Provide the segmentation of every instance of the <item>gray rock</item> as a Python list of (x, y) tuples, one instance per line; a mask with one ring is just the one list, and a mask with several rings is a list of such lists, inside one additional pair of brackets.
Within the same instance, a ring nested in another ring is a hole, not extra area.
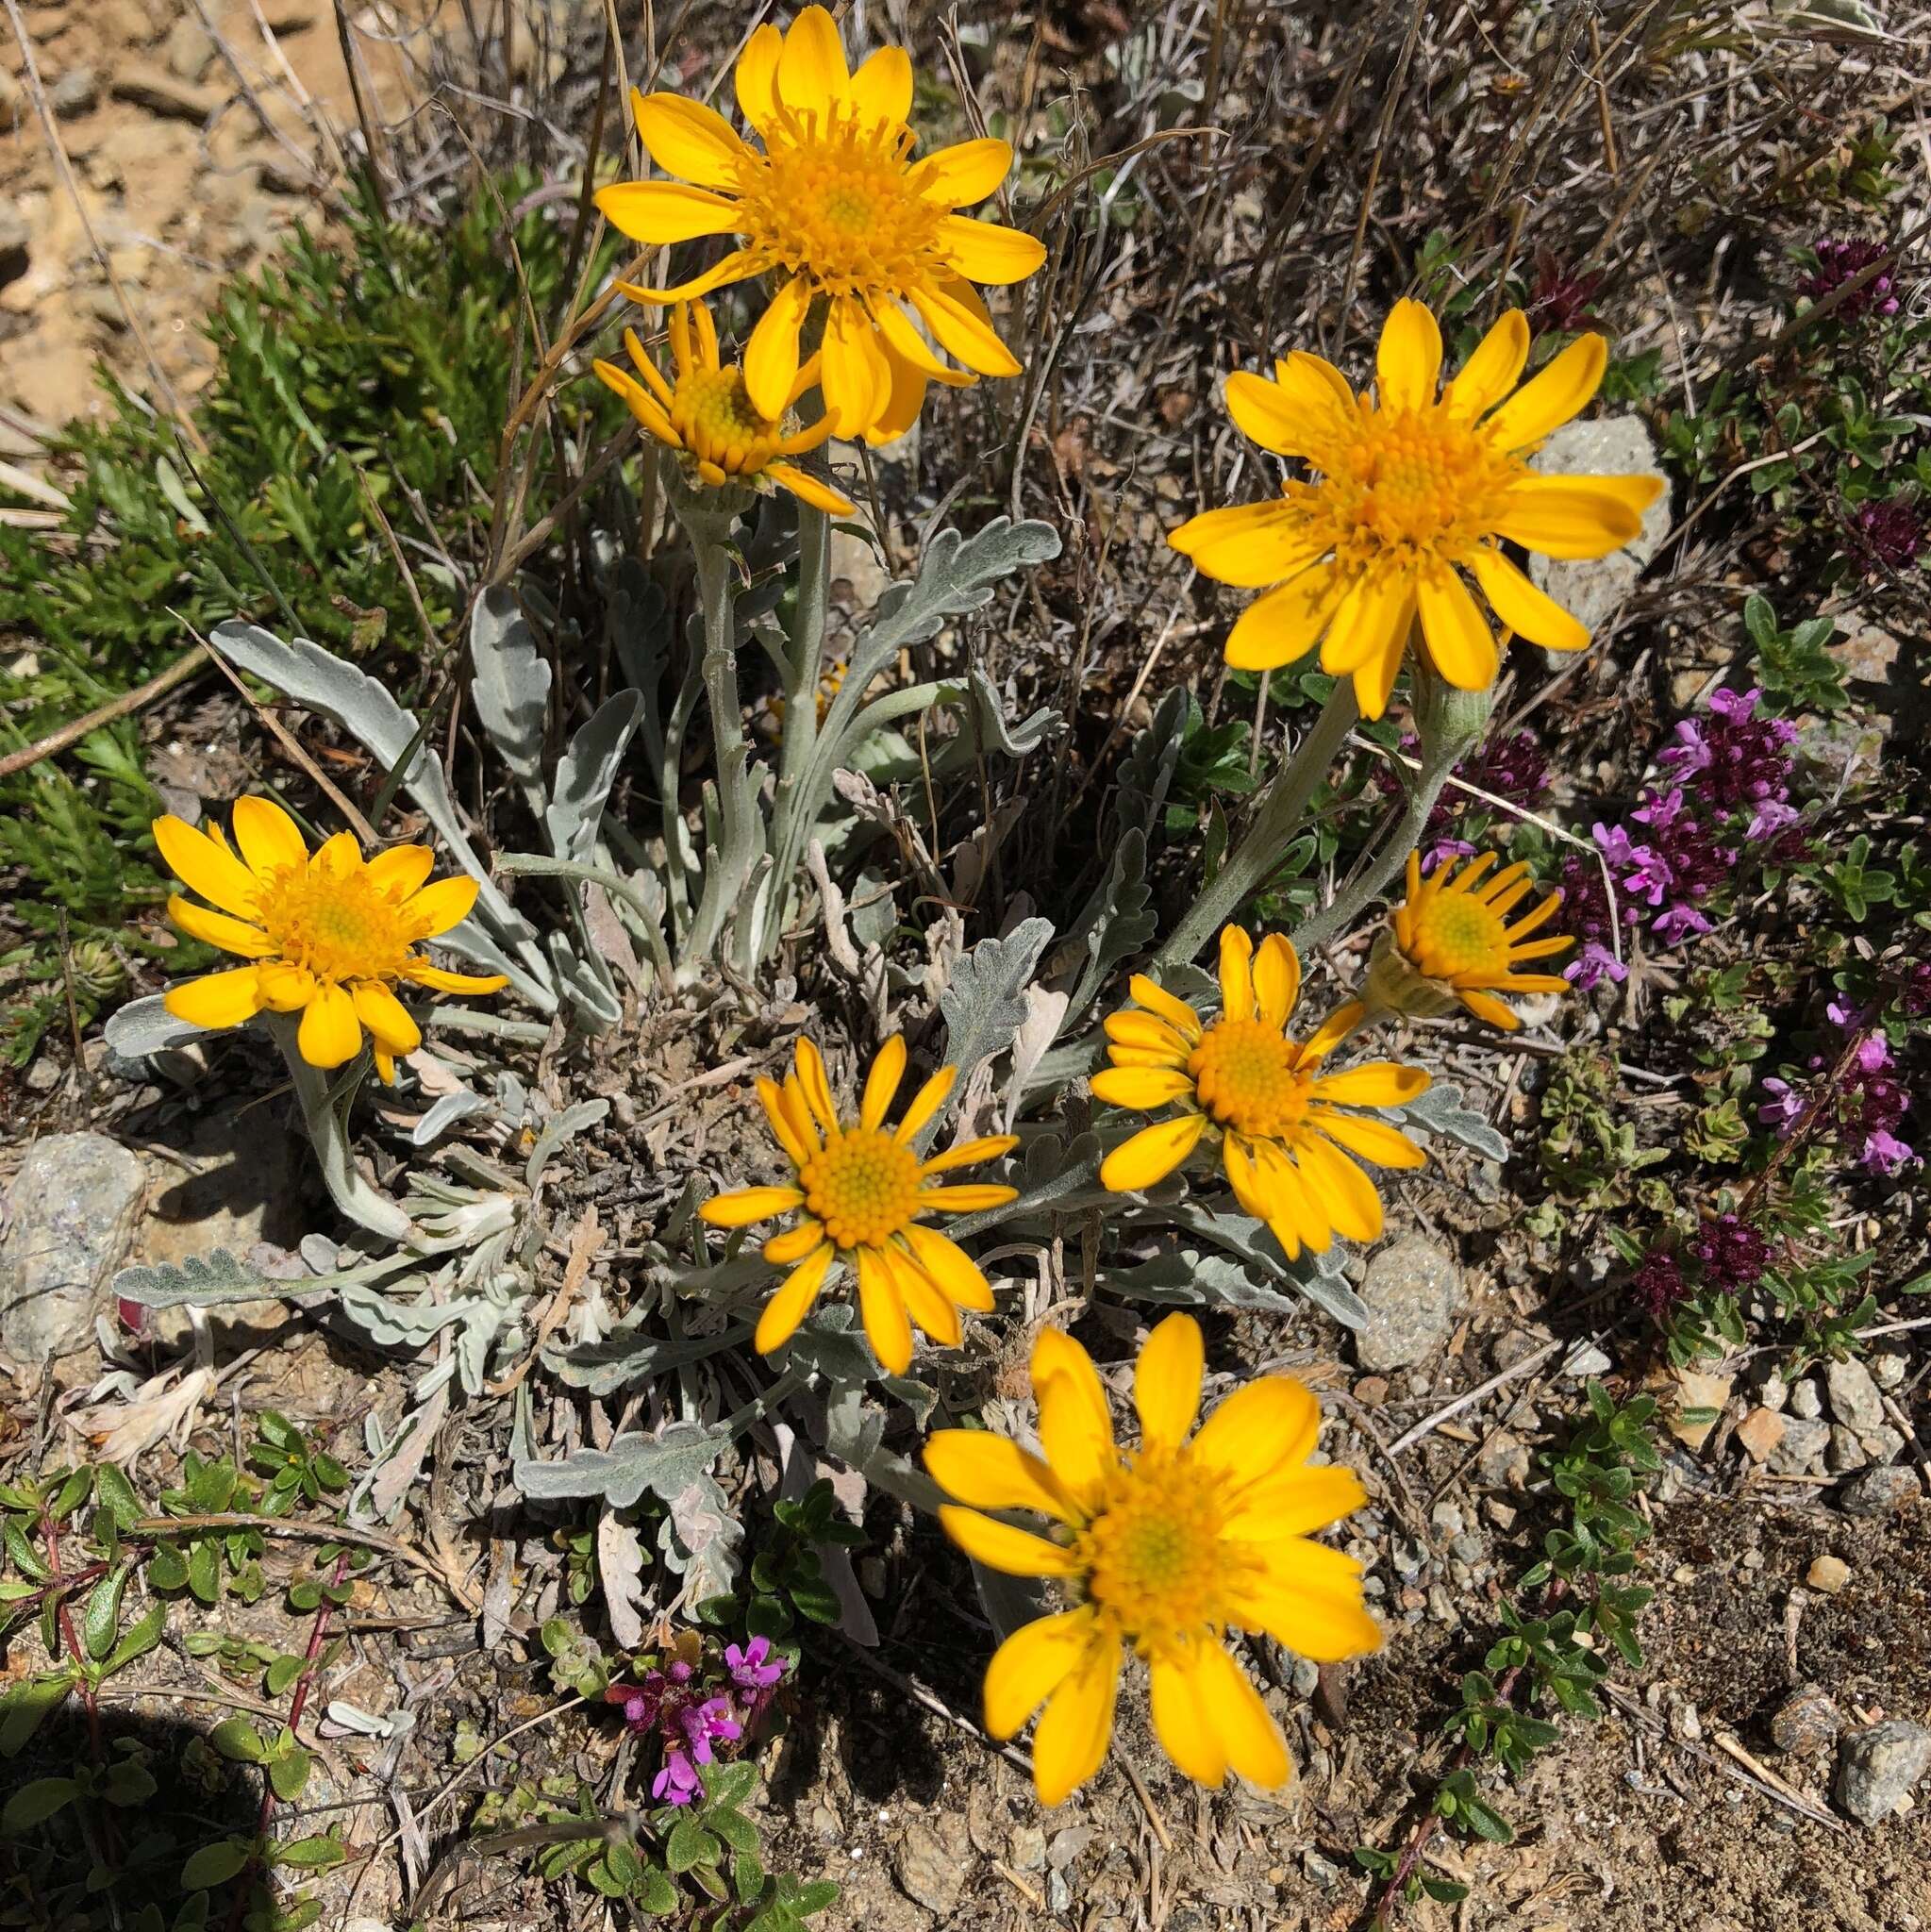
[(1844, 1486), (1838, 1498), (1839, 1507), (1847, 1514), (1862, 1517), (1883, 1517), (1906, 1507), (1921, 1494), (1921, 1483), (1915, 1471), (1909, 1467), (1895, 1464), (1870, 1469)]
[(1773, 1716), (1770, 1723), (1771, 1737), (1778, 1751), (1804, 1756), (1822, 1749), (1836, 1740), (1841, 1727), (1841, 1717), (1832, 1698), (1819, 1686), (1807, 1685), (1792, 1694)]
[(1823, 1412), (1821, 1393), (1814, 1380), (1806, 1378), (1794, 1383), (1790, 1393), (1789, 1407), (1790, 1413), (1803, 1420), (1814, 1421), (1820, 1418)]
[(908, 1824), (893, 1857), (893, 1871), (900, 1886), (908, 1897), (946, 1920), (957, 1908), (964, 1892), (965, 1874), (961, 1860), (950, 1852), (937, 1833), (924, 1822), (914, 1820)]
[(1860, 1432), (1884, 1426), (1886, 1419), (1881, 1394), (1869, 1370), (1858, 1360), (1829, 1363), (1825, 1369), (1825, 1384), (1831, 1409), (1837, 1420)]
[(1530, 1474), (1529, 1451), (1523, 1442), (1507, 1429), (1497, 1428), (1483, 1444), (1477, 1457), (1476, 1469), (1483, 1482), (1492, 1488), (1523, 1489)]
[(1825, 1468), (1833, 1474), (1848, 1474), (1863, 1469), (1869, 1459), (1854, 1430), (1840, 1423), (1831, 1425), (1829, 1441), (1825, 1455)]
[(1758, 1405), (1773, 1413), (1782, 1413), (1789, 1402), (1790, 1387), (1781, 1374), (1773, 1369), (1754, 1385)]
[(1356, 1356), (1362, 1368), (1383, 1371), (1408, 1367), (1432, 1358), (1446, 1343), (1465, 1297), (1456, 1262), (1423, 1237), (1409, 1235), (1379, 1250), (1370, 1261), (1361, 1294), (1370, 1313), (1366, 1324), (1355, 1336)]
[(1881, 1425), (1876, 1428), (1857, 1432), (1857, 1440), (1868, 1461), (1874, 1463), (1887, 1463), (1896, 1458), (1905, 1447), (1905, 1439), (1900, 1431), (1888, 1425)]
[(1890, 1720), (1845, 1736), (1840, 1742), (1834, 1797), (1840, 1807), (1862, 1824), (1873, 1826), (1894, 1813), (1931, 1767), (1931, 1729), (1904, 1720)]
[(1009, 1842), (1009, 1859), (1014, 1868), (1022, 1872), (1039, 1871), (1044, 1866), (1046, 1855), (1046, 1839), (1042, 1828), (1036, 1824), (1028, 1822), (1015, 1826), (1011, 1831)]
[(1873, 1357), (1869, 1364), (1873, 1379), (1881, 1390), (1893, 1392), (1903, 1385), (1908, 1373), (1908, 1363), (1904, 1356), (1896, 1354), (1884, 1354)]
[(69, 118), (89, 112), (98, 102), (100, 91), (98, 75), (92, 67), (81, 65), (68, 70), (48, 90), (49, 104), (57, 117)]
[[(1672, 526), (1671, 491), (1667, 485), (1645, 515), (1639, 535), (1626, 546), (1597, 559), (1553, 559), (1531, 554), (1528, 563), (1532, 580), (1593, 632), (1616, 613)], [(1550, 475), (1663, 475), (1649, 433), (1638, 417), (1622, 416), (1570, 423), (1552, 433), (1531, 463), (1536, 471)]]
[(1063, 1872), (1075, 1862), (1091, 1844), (1096, 1835), (1095, 1827), (1082, 1825), (1063, 1827), (1052, 1837), (1047, 1849), (1047, 1863), (1052, 1870)]
[(1794, 1414), (1781, 1418), (1785, 1425), (1783, 1438), (1768, 1457), (1767, 1467), (1773, 1474), (1803, 1474), (1810, 1472), (1822, 1459), (1830, 1437), (1829, 1425), (1820, 1420), (1812, 1421)]
[(30, 1148), (11, 1188), (5, 1241), (0, 1243), (0, 1348), (24, 1364), (35, 1365), (86, 1345), (111, 1274), (125, 1259), (136, 1231), (146, 1190), (146, 1174), (136, 1156), (103, 1135), (81, 1133), (47, 1137)]
[(1609, 1372), (1613, 1365), (1607, 1354), (1594, 1343), (1585, 1343), (1578, 1346), (1564, 1361), (1561, 1372), (1565, 1377), (1580, 1380), (1600, 1376)]
[(184, 12), (170, 30), (164, 42), (164, 53), (169, 70), (178, 79), (191, 86), (200, 83), (207, 74), (215, 55), (214, 44), (197, 19)]

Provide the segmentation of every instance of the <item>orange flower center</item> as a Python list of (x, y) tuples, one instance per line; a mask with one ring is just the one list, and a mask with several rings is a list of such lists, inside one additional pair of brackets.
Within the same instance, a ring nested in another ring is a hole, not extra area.
[(834, 110), (826, 122), (814, 113), (789, 115), (765, 129), (768, 152), (741, 172), (741, 231), (749, 250), (808, 278), (827, 295), (903, 289), (934, 253), (941, 209), (922, 197), (908, 180), (915, 137), (904, 124), (863, 120)]
[(1506, 976), (1510, 964), (1505, 918), (1489, 905), (1464, 891), (1430, 893), (1425, 902), (1412, 907), (1412, 938), (1405, 950), (1413, 968), (1428, 977), (1441, 978), (1476, 972)]
[(1145, 1656), (1171, 1654), (1194, 1636), (1226, 1627), (1231, 1586), (1255, 1566), (1224, 1536), (1226, 1509), (1217, 1483), (1181, 1456), (1144, 1451), (1108, 1476), (1100, 1509), (1076, 1535), (1074, 1548), (1083, 1573), (1084, 1594), (1116, 1631)]
[(835, 1244), (841, 1249), (879, 1245), (918, 1218), (922, 1180), (917, 1154), (882, 1130), (859, 1128), (831, 1134), (823, 1151), (807, 1161), (799, 1175), (808, 1213), (823, 1223)]
[(679, 380), (674, 394), (670, 420), (691, 456), (732, 475), (752, 475), (762, 469), (778, 452), (782, 426), (759, 414), (749, 398), (740, 368), (722, 369), (693, 368)]
[(424, 922), (404, 916), (401, 907), (375, 885), (361, 867), (339, 874), (308, 864), (278, 868), (263, 885), (257, 902), (257, 917), (281, 960), (305, 969), (325, 983), (397, 979), (411, 961), (411, 947), (428, 935)]
[(1311, 1076), (1299, 1069), (1300, 1047), (1276, 1029), (1259, 1021), (1224, 1020), (1208, 1030), (1188, 1062), (1200, 1104), (1215, 1122), (1239, 1133), (1261, 1139), (1279, 1138), (1300, 1124), (1306, 1114)]
[(1362, 397), (1357, 417), (1331, 469), (1315, 483), (1289, 482), (1285, 491), (1329, 526), (1340, 564), (1351, 571), (1391, 559), (1407, 566), (1432, 559), (1449, 563), (1464, 558), (1504, 515), (1504, 499), (1527, 468), (1521, 458), (1495, 446), (1479, 429), (1438, 402), (1418, 410), (1381, 411)]

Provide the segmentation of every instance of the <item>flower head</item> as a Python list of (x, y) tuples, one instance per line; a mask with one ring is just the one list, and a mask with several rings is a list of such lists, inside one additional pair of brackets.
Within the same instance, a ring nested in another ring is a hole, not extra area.
[(358, 1053), (366, 1028), (382, 1079), (393, 1082), (395, 1057), (412, 1053), (421, 1042), (421, 1029), (394, 993), (401, 981), (461, 995), (494, 992), (508, 983), (502, 975), (465, 975), (435, 967), (416, 948), (460, 924), (474, 907), (479, 885), (467, 875), (428, 882), (434, 856), (425, 846), (396, 846), (366, 861), (353, 834), (338, 833), (310, 855), (291, 815), (267, 798), (246, 796), (232, 808), (233, 845), (216, 825), (205, 832), (170, 814), (155, 820), (152, 831), (163, 858), (183, 882), (218, 910), (178, 895), (169, 899), (169, 915), (183, 931), (249, 962), (169, 988), (166, 1010), (190, 1024), (211, 1028), (238, 1026), (263, 1010), (302, 1014), (296, 1042), (303, 1060), (324, 1070), (345, 1064)]
[[(1800, 282), (1800, 293), (1815, 303), (1823, 302), (1873, 265), (1886, 259), (1890, 252), (1884, 243), (1866, 238), (1825, 238), (1816, 244), (1817, 270)], [(1893, 274), (1882, 271), (1843, 299), (1833, 312), (1834, 319), (1847, 324), (1873, 312), (1886, 318), (1896, 314), (1900, 306)]]
[(1560, 908), (1561, 893), (1553, 891), (1511, 925), (1508, 913), (1536, 889), (1526, 863), (1517, 862), (1490, 876), (1497, 856), (1487, 853), (1459, 868), (1445, 862), (1424, 880), (1419, 853), (1410, 853), (1407, 862), (1407, 896), (1376, 943), (1366, 993), (1370, 1008), (1430, 1015), (1447, 1012), (1457, 1001), (1478, 1018), (1505, 1030), (1515, 1030), (1521, 1022), (1494, 992), (1561, 992), (1570, 990), (1567, 979), (1549, 974), (1516, 974), (1515, 967), (1568, 950), (1574, 941), (1566, 934), (1531, 938)]
[[(918, 415), (928, 380), (957, 386), (1020, 373), (973, 285), (1019, 283), (1044, 262), (1042, 244), (1020, 231), (957, 213), (990, 197), (1011, 171), (1012, 150), (1004, 140), (977, 139), (914, 160), (912, 62), (901, 48), (879, 48), (852, 73), (830, 13), (813, 4), (785, 32), (767, 23), (748, 41), (736, 67), (736, 96), (754, 146), (708, 107), (671, 93), (634, 96), (637, 125), (649, 157), (674, 179), (616, 183), (595, 196), (600, 209), (624, 235), (653, 247), (710, 235), (736, 235), (740, 243), (709, 271), (668, 291), (621, 285), (638, 302), (669, 303), (765, 273), (774, 291), (746, 347), (743, 376), (756, 411), (776, 421), (800, 372), (800, 334), (814, 306), (823, 309), (822, 390), (838, 433), (884, 443), (905, 433)], [(929, 347), (920, 323), (960, 365), (954, 369)]]
[(1005, 1206), (1018, 1197), (1015, 1188), (998, 1185), (932, 1185), (939, 1175), (1007, 1155), (1018, 1142), (1013, 1135), (982, 1137), (924, 1160), (914, 1143), (952, 1090), (957, 1070), (944, 1067), (924, 1084), (894, 1132), (883, 1125), (907, 1064), (903, 1036), (894, 1035), (882, 1047), (866, 1077), (857, 1122), (845, 1125), (838, 1115), (822, 1057), (809, 1040), (799, 1039), (793, 1071), (781, 1085), (761, 1076), (757, 1091), (774, 1132), (797, 1174), (796, 1186), (752, 1188), (714, 1197), (699, 1212), (710, 1225), (735, 1229), (792, 1211), (802, 1215), (796, 1224), (764, 1243), (765, 1259), (791, 1270), (769, 1299), (756, 1332), (755, 1346), (767, 1355), (784, 1344), (811, 1308), (836, 1260), (855, 1271), (864, 1329), (882, 1366), (901, 1374), (912, 1359), (912, 1324), (945, 1346), (961, 1341), (960, 1307), (988, 1312), (994, 1307), (989, 1282), (961, 1248), (922, 1222), (928, 1213), (966, 1213)]
[(1421, 651), (1448, 684), (1474, 691), (1493, 684), (1499, 666), (1497, 640), (1460, 573), (1468, 572), (1503, 625), (1534, 642), (1563, 651), (1585, 648), (1590, 633), (1503, 554), (1502, 540), (1556, 558), (1596, 558), (1633, 540), (1663, 483), (1653, 475), (1538, 475), (1527, 464), (1536, 445), (1590, 401), (1606, 367), (1607, 346), (1598, 335), (1583, 335), (1519, 390), (1531, 341), (1522, 312), (1505, 313), (1445, 388), (1440, 388), (1443, 343), (1434, 316), (1421, 304), (1404, 299), (1392, 309), (1378, 343), (1375, 397), (1357, 396), (1337, 368), (1300, 350), (1277, 363), (1273, 380), (1240, 371), (1226, 379), (1226, 403), (1237, 425), (1264, 448), (1308, 464), (1313, 479), (1289, 478), (1278, 500), (1207, 511), (1181, 525), (1169, 540), (1207, 575), (1243, 588), (1272, 587), (1237, 622), (1226, 642), (1227, 662), (1239, 669), (1266, 670), (1293, 661), (1320, 642), (1322, 669), (1353, 677), (1363, 713), (1381, 716), (1418, 619)]
[(1191, 1008), (1141, 974), (1129, 983), (1140, 1011), (1123, 1010), (1105, 1020), (1112, 1065), (1092, 1079), (1094, 1096), (1113, 1106), (1149, 1112), (1177, 1105), (1179, 1113), (1138, 1132), (1106, 1157), (1101, 1182), (1115, 1192), (1146, 1190), (1181, 1166), (1207, 1134), (1220, 1139), (1226, 1175), (1244, 1211), (1264, 1220), (1290, 1256), (1327, 1249), (1334, 1234), (1373, 1241), (1382, 1231), (1382, 1208), (1374, 1185), (1350, 1155), (1388, 1167), (1413, 1168), (1424, 1163), (1423, 1151), (1396, 1128), (1349, 1109), (1395, 1107), (1425, 1091), (1431, 1076), (1419, 1069), (1384, 1060), (1324, 1075), (1321, 1064), (1363, 1017), (1360, 1006), (1344, 1007), (1303, 1042), (1285, 1030), (1299, 991), (1300, 968), (1292, 948), (1281, 935), (1269, 935), (1257, 953), (1245, 932), (1230, 924), (1220, 936), (1221, 1018), (1208, 1026)]
[(724, 1654), (725, 1664), (733, 1683), (746, 1691), (762, 1691), (777, 1682), (785, 1674), (788, 1665), (783, 1658), (773, 1659), (769, 1638), (760, 1635), (752, 1637), (747, 1644), (741, 1647), (734, 1643), (727, 1645)]
[(663, 444), (685, 457), (699, 481), (715, 488), (736, 481), (778, 483), (813, 507), (834, 515), (851, 515), (855, 508), (847, 498), (786, 459), (818, 447), (833, 433), (830, 416), (788, 435), (782, 417), (819, 379), (820, 358), (814, 356), (800, 367), (776, 417), (766, 417), (752, 403), (740, 368), (721, 363), (716, 327), (705, 303), (682, 302), (673, 309), (669, 330), (676, 374), (674, 388), (664, 379), (633, 330), (624, 330), (624, 347), (641, 382), (619, 365), (601, 359), (592, 363), (598, 376), (624, 399), (636, 420)]
[(1844, 527), (1851, 548), (1867, 572), (1873, 574), (1902, 572), (1916, 562), (1926, 542), (1926, 520), (1917, 503), (1900, 495), (1882, 501), (1866, 501), (1844, 518)]
[[(1043, 1702), (1032, 1753), (1040, 1801), (1057, 1805), (1099, 1770), (1109, 1741), (1124, 1646), (1149, 1665), (1153, 1725), (1168, 1756), (1187, 1776), (1218, 1787), (1229, 1769), (1270, 1790), (1287, 1782), (1292, 1768), (1277, 1726), (1224, 1641), (1233, 1628), (1260, 1633), (1315, 1661), (1335, 1661), (1378, 1649), (1381, 1634), (1363, 1606), (1360, 1564), (1310, 1539), (1366, 1501), (1351, 1470), (1309, 1463), (1321, 1423), (1317, 1401), (1302, 1384), (1285, 1376), (1261, 1376), (1233, 1392), (1192, 1437), (1203, 1389), (1203, 1338), (1192, 1317), (1175, 1312), (1155, 1327), (1136, 1365), (1134, 1397), (1141, 1430), (1137, 1452), (1116, 1443), (1106, 1389), (1086, 1351), (1066, 1333), (1048, 1328), (1038, 1337), (1029, 1364), (1044, 1457), (986, 1430), (937, 1430), (924, 1447), (927, 1471), (957, 1503), (939, 1511), (950, 1537), (978, 1562), (1004, 1574), (1058, 1579), (1072, 1607), (1022, 1626), (994, 1654), (984, 1685), (986, 1727), (997, 1738), (1012, 1737)], [(979, 1511), (1026, 1509), (1052, 1520), (1042, 1537)]]

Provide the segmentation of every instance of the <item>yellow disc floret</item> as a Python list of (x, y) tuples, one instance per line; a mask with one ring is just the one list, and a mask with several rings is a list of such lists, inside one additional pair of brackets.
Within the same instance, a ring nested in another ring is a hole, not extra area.
[(258, 919), (278, 958), (327, 981), (399, 978), (408, 969), (411, 947), (428, 935), (425, 923), (378, 889), (362, 866), (341, 874), (306, 864), (276, 869), (263, 883), (257, 904)]
[(1301, 1049), (1275, 1027), (1257, 1020), (1225, 1020), (1209, 1029), (1188, 1061), (1200, 1105), (1216, 1122), (1245, 1134), (1273, 1139), (1300, 1125), (1306, 1117), (1313, 1075), (1300, 1067)]
[(827, 1236), (841, 1249), (881, 1244), (918, 1218), (922, 1168), (916, 1153), (884, 1131), (860, 1129), (833, 1135), (798, 1173), (807, 1211), (824, 1224)]

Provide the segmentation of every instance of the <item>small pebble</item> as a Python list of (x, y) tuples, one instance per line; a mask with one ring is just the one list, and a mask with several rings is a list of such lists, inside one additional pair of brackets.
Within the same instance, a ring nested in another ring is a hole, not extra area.
[(1837, 1594), (1849, 1583), (1851, 1574), (1850, 1567), (1842, 1559), (1831, 1555), (1823, 1555), (1815, 1559), (1806, 1574), (1806, 1582), (1812, 1587), (1828, 1594)]

